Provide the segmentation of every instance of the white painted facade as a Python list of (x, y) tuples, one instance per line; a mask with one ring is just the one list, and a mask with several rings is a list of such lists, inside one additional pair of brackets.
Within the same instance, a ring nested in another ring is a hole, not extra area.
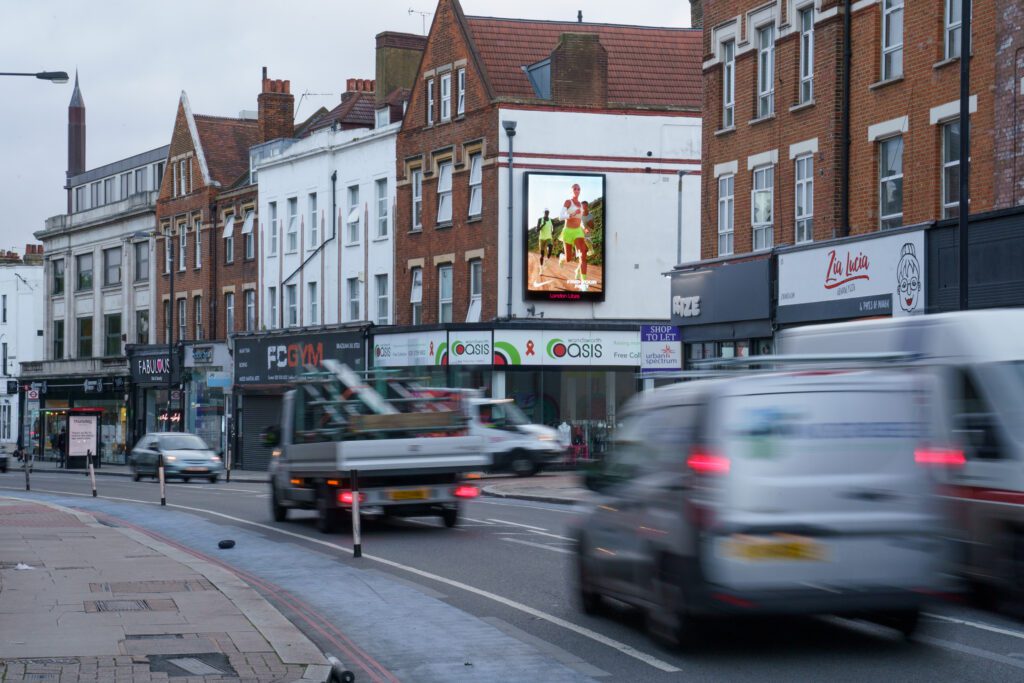
[(19, 396), (17, 392), (7, 393), (8, 380), (17, 380), (20, 376), (20, 363), (41, 360), (44, 356), (44, 285), (43, 266), (23, 263), (0, 263), (0, 447), (10, 450), (17, 441), (19, 420)]
[[(261, 308), (258, 329), (317, 326), (368, 320), (378, 324), (391, 324), (394, 310), (394, 227), (396, 138), (400, 122), (376, 129), (336, 130), (322, 129), (303, 139), (272, 142), (252, 148), (253, 170), (258, 174)], [(293, 222), (290, 206), (296, 206), (296, 217)], [(317, 225), (312, 229), (314, 212)]]
[[(508, 268), (511, 260), (512, 276), (511, 314), (519, 319), (542, 314), (547, 318), (596, 320), (626, 319), (669, 320), (670, 281), (663, 275), (677, 265), (679, 219), (682, 223), (681, 262), (699, 261), (700, 252), (701, 119), (699, 115), (685, 116), (569, 112), (526, 109), (503, 109), (498, 112), (499, 126), (506, 121), (517, 122), (513, 145), (513, 258), (508, 258), (509, 138), (500, 126), (498, 303), (497, 314), (500, 319), (508, 315)], [(525, 234), (523, 176), (529, 171), (601, 173), (606, 175), (605, 301), (593, 303), (532, 301), (524, 299), (523, 258)], [(686, 171), (680, 186), (679, 171)]]

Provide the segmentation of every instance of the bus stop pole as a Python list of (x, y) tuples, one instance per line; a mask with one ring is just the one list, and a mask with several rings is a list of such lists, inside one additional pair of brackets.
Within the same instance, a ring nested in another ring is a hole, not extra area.
[(353, 558), (359, 558), (362, 556), (361, 545), (360, 498), (358, 483), (358, 471), (354, 469), (350, 472), (351, 481), (352, 501), (352, 510), (353, 548)]

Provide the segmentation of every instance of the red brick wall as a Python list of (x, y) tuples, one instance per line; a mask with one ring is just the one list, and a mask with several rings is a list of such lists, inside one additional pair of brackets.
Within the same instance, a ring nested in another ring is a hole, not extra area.
[[(775, 119), (751, 125), (756, 105), (756, 50), (736, 57), (736, 131), (715, 135), (721, 127), (722, 66), (705, 68), (702, 197), (702, 258), (717, 257), (718, 194), (714, 165), (736, 159), (734, 252), (739, 255), (751, 250), (750, 201), (752, 174), (747, 168), (747, 156), (777, 148), (779, 161), (775, 171), (775, 245), (793, 243), (795, 166), (789, 158), (789, 144), (818, 137), (818, 152), (815, 156), (814, 240), (824, 240), (840, 234), (842, 27), (842, 14), (815, 26), (814, 105), (794, 112), (788, 110), (797, 101), (799, 44), (797, 32), (776, 41)], [(872, 88), (881, 79), (880, 4), (871, 5), (853, 14), (853, 64), (851, 72), (850, 233), (857, 234), (878, 231), (878, 145), (868, 141), (868, 126), (902, 116), (909, 117), (909, 131), (904, 137), (904, 226), (941, 218), (941, 126), (929, 123), (930, 109), (959, 98), (959, 61), (939, 66), (944, 57), (942, 2), (905, 3), (904, 79)], [(997, 26), (995, 9), (988, 2), (976, 6), (971, 93), (978, 95), (978, 112), (972, 116), (972, 213), (1013, 205), (1014, 164), (1024, 173), (1014, 149), (1024, 150), (1021, 133), (1013, 135), (1010, 116), (1004, 116), (997, 132), (994, 111), (1012, 111), (1014, 101), (1008, 84), (1013, 72), (1024, 72), (1024, 62), (1015, 66), (1012, 50), (1000, 50), (1001, 70), (994, 65), (998, 36), (1021, 43), (1021, 32), (1012, 28), (1024, 23), (1023, 12), (1014, 10), (1014, 0), (999, 0), (1002, 19)], [(749, 12), (764, 5), (756, 0), (709, 0), (704, 3), (705, 60), (713, 57), (713, 28)], [(1001, 145), (999, 162), (994, 162), (997, 137)], [(1017, 107), (1024, 111), (1024, 97), (1016, 97)], [(823, 2), (823, 10), (841, 3)], [(993, 188), (1004, 188), (998, 200)], [(1024, 195), (1023, 178), (1017, 195)]]
[[(236, 330), (244, 326), (244, 301), (242, 290), (244, 282), (257, 282), (257, 259), (244, 260), (244, 242), (241, 235), (242, 220), (238, 220), (234, 227), (235, 258), (233, 264), (225, 264), (222, 211), (230, 207), (256, 204), (256, 187), (224, 194), (223, 200), (217, 188), (204, 186), (182, 106), (179, 106), (170, 146), (167, 169), (164, 174), (156, 209), (157, 229), (162, 232), (169, 226), (176, 231), (183, 222), (189, 226), (185, 272), (177, 270), (179, 242), (175, 241), (174, 279), (175, 299), (186, 297), (186, 340), (192, 340), (195, 333), (193, 299), (195, 291), (202, 291), (203, 335), (208, 340), (225, 338), (224, 301), (222, 287), (235, 285), (235, 310)], [(170, 276), (164, 272), (167, 245), (164, 239), (158, 238), (155, 252), (156, 284), (155, 310), (156, 341), (163, 344), (166, 325), (164, 313), (164, 299), (170, 293)], [(192, 166), (193, 192), (175, 198), (172, 186), (174, 175), (170, 165), (178, 156), (192, 153), (189, 162)], [(194, 221), (198, 217), (202, 222), (202, 266), (196, 269)], [(171, 339), (177, 341), (177, 307), (172, 303), (172, 314), (175, 325)]]
[[(482, 320), (495, 318), (497, 309), (497, 284), (498, 169), (496, 164), (499, 132), (496, 112), (476, 71), (466, 42), (450, 2), (443, 0), (439, 3), (419, 74), (413, 85), (409, 107), (397, 140), (397, 213), (395, 233), (395, 319), (397, 324), (411, 324), (409, 259), (424, 258), (423, 323), (432, 323), (438, 320), (438, 279), (433, 256), (454, 253), (453, 272), (453, 321), (465, 321), (469, 300), (467, 251), (484, 249)], [(426, 126), (426, 87), (422, 72), (466, 59), (466, 115), (460, 118), (455, 115), (456, 76), (453, 68), (452, 87), (453, 121), (440, 123), (440, 77), (435, 75), (435, 120), (433, 126)], [(450, 227), (436, 227), (437, 193), (436, 161), (450, 155), (454, 157), (452, 190), (453, 219)], [(469, 158), (466, 148), (475, 149), (478, 144), (483, 153), (483, 211), (480, 219), (468, 220), (469, 186)], [(411, 187), (407, 170), (414, 164), (423, 164), (423, 183), (422, 232), (411, 233)]]

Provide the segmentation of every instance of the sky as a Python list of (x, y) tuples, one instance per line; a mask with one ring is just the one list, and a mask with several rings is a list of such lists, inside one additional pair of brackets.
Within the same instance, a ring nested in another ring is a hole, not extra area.
[[(48, 217), (65, 212), (67, 197), (63, 188), (67, 159), (67, 109), (77, 68), (87, 116), (86, 168), (92, 168), (169, 143), (180, 92), (187, 91), (194, 113), (235, 117), (241, 110), (255, 110), (263, 65), (271, 78), (290, 79), (297, 106), (296, 119), (302, 120), (320, 106), (336, 105), (348, 77), (374, 78), (375, 34), (387, 30), (423, 34), (423, 12), (428, 29), (437, 2), (429, 0), (178, 0), (169, 3), (150, 0), (3, 0), (3, 20), (0, 24), (0, 72), (68, 71), (72, 81), (61, 86), (33, 78), (0, 76), (0, 249), (23, 250)], [(585, 21), (675, 27), (690, 26), (688, 0), (461, 0), (466, 15), (573, 21), (581, 8)]]

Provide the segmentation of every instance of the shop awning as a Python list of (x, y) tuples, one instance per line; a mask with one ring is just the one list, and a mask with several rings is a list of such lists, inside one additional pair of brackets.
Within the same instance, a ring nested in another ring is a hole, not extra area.
[(222, 236), (223, 239), (226, 239), (232, 236), (233, 232), (234, 222), (235, 219), (233, 215), (231, 215), (226, 218), (224, 230)]
[(250, 210), (246, 213), (241, 234), (246, 235), (252, 233), (254, 221), (254, 212)]

